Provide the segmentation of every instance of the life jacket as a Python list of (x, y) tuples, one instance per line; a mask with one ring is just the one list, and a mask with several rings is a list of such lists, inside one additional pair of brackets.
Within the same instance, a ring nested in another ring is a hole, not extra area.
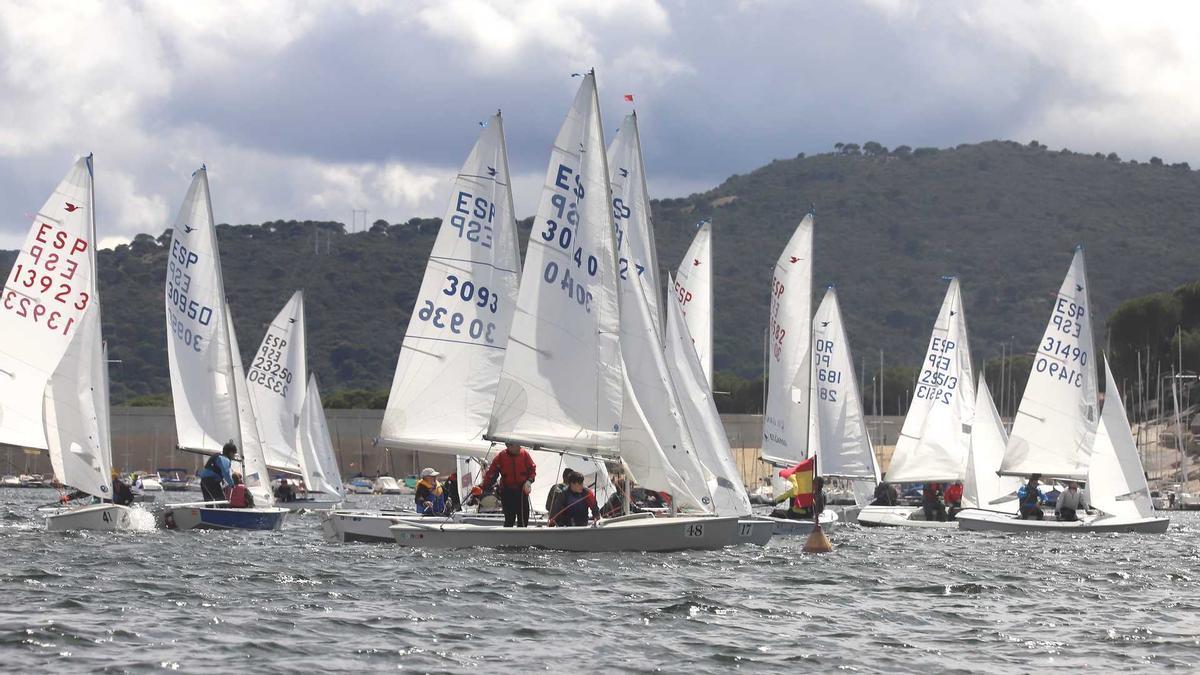
[[(435, 481), (431, 484), (422, 479), (418, 484), (415, 496), (417, 509), (422, 515), (440, 515), (445, 513), (445, 507), (446, 499), (442, 486)], [(432, 507), (424, 505), (425, 501), (432, 502)]]
[(210, 474), (202, 477), (214, 478), (220, 482), (223, 478), (223, 467), (219, 460), (224, 457), (220, 453), (209, 457), (202, 470)]
[(958, 503), (962, 501), (963, 493), (963, 486), (952, 484), (951, 486), (947, 487), (944, 493), (944, 499), (946, 503)]
[(134, 496), (128, 485), (118, 479), (114, 478), (112, 483), (113, 493), (113, 504), (128, 506), (134, 502)]
[(589, 521), (591, 505), (595, 504), (594, 492), (586, 488), (581, 493), (575, 493), (568, 488), (561, 493), (563, 506), (555, 517), (555, 524), (562, 526), (586, 526)]
[(231, 489), (228, 499), (229, 503), (232, 508), (249, 508), (247, 497), (248, 491), (244, 484), (239, 483)]

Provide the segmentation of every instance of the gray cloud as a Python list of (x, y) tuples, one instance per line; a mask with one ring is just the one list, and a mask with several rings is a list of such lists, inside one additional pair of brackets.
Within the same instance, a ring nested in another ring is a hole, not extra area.
[(753, 1), (738, 4), (628, 1), (520, 2), (470, 0), (393, 4), (363, 2), (253, 3), (8, 3), (0, 11), (0, 143), (0, 247), (18, 246), (34, 210), (77, 154), (96, 151), (101, 232), (117, 238), (165, 228), (196, 165), (209, 162), (219, 220), (251, 222), (277, 217), (346, 219), (352, 207), (392, 221), (441, 212), (449, 179), (474, 139), (478, 121), (497, 108), (504, 109), (520, 214), (531, 212), (550, 143), (576, 86), (569, 73), (597, 66), (607, 127), (614, 130), (628, 108), (621, 95), (634, 93), (655, 195), (672, 196), (703, 188), (776, 158), (829, 149), (837, 141), (943, 146), (994, 138), (1012, 138), (1141, 158), (1190, 159), (1200, 148), (1192, 123), (1200, 106), (1191, 84), (1200, 73), (1200, 50), (1188, 34), (1197, 10), (1186, 4), (1127, 9), (1122, 3), (934, 3), (882, 0), (838, 4)]

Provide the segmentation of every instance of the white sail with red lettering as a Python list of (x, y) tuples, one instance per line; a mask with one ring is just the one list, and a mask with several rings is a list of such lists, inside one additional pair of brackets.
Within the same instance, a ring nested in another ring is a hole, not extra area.
[(47, 441), (43, 421), (43, 392), (79, 327), (84, 314), (95, 298), (93, 184), (91, 156), (78, 160), (38, 211), (5, 284), (0, 304), (0, 443), (33, 448), (47, 448)]
[(763, 460), (778, 466), (791, 466), (805, 459), (807, 452), (810, 414), (809, 385), (812, 364), (809, 358), (812, 322), (813, 215), (809, 214), (803, 218), (776, 263), (773, 276), (768, 341), (768, 383), (762, 447), (761, 451)]
[(707, 382), (711, 390), (713, 375), (713, 306), (711, 220), (704, 220), (700, 225), (676, 273), (673, 290), (680, 304)]

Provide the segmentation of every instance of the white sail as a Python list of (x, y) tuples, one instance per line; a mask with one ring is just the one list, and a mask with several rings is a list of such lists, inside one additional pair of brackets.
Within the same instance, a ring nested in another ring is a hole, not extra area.
[(964, 479), (972, 424), (975, 412), (975, 396), (970, 349), (959, 281), (952, 277), (933, 328), (926, 354), (920, 368), (910, 407), (903, 425), (888, 472), (888, 481), (894, 483), (921, 482), (950, 482)]
[(168, 336), (168, 357), (178, 442), (179, 447), (216, 453), (227, 442), (241, 443), (231, 352), (226, 327), (226, 307), (215, 225), (213, 219), (206, 169), (202, 167), (195, 174), (173, 226), (172, 239), (168, 255), (165, 301)]
[(246, 372), (244, 368), (230, 310), (227, 308), (225, 313), (227, 338), (230, 346), (231, 362), (241, 438), (242, 471), (244, 483), (253, 496), (257, 507), (273, 506), (275, 501), (257, 420), (246, 379)]
[(824, 476), (835, 476), (875, 482), (880, 477), (871, 442), (865, 426), (865, 417), (853, 367), (853, 361), (835, 289), (829, 286), (813, 320), (812, 354), (814, 373), (811, 396), (813, 413), (810, 434), (809, 456), (817, 456), (817, 474)]
[[(603, 460), (568, 454), (534, 450), (530, 452), (537, 468), (535, 481), (530, 493), (531, 510), (545, 514), (548, 494), (553, 487), (561, 482), (564, 470), (569, 468), (583, 475), (585, 486), (594, 490), (598, 506), (603, 506), (615, 491)], [(486, 469), (485, 465), (480, 472), (480, 476)]]
[(608, 151), (619, 276), (622, 281), (637, 279), (647, 290), (647, 299), (656, 328), (662, 335), (663, 315), (659, 300), (661, 287), (658, 275), (658, 266), (653, 223), (649, 206), (649, 197), (636, 113), (626, 116), (616, 137), (610, 145)]
[(1041, 474), (1048, 477), (1082, 480), (1086, 477), (1090, 455), (1098, 423), (1096, 386), (1091, 315), (1083, 251), (1079, 246), (1053, 306), (1051, 317), (1039, 346), (1014, 423), (1000, 472), (1009, 475)]
[(1128, 518), (1148, 518), (1154, 515), (1153, 505), (1144, 471), (1125, 411), (1125, 407), (1108, 363), (1105, 358), (1106, 391), (1104, 404), (1089, 468), (1087, 488), (1091, 506), (1111, 515)]
[(47, 448), (47, 442), (43, 422), (43, 392), (77, 331), (85, 311), (95, 301), (93, 235), (93, 181), (91, 156), (77, 161), (37, 213), (5, 284), (0, 309), (0, 442), (30, 448)]
[(707, 381), (711, 390), (713, 375), (713, 302), (711, 220), (704, 220), (700, 225), (676, 273), (672, 290), (683, 309), (686, 322)]
[(302, 292), (296, 291), (267, 328), (264, 338), (250, 365), (246, 378), (258, 422), (261, 439), (268, 466), (305, 475), (306, 469), (297, 442), (297, 428), (304, 403), (307, 375), (304, 303)]
[(713, 476), (713, 484), (710, 490), (717, 515), (725, 516), (730, 515), (747, 516), (751, 514), (751, 504), (736, 463), (697, 354), (679, 303), (675, 301), (668, 301), (667, 310), (666, 345), (665, 349), (686, 424), (695, 444), (700, 460)]
[(781, 466), (792, 466), (805, 458), (807, 450), (809, 427), (809, 380), (811, 365), (809, 358), (812, 318), (813, 215), (808, 213), (802, 220), (776, 263), (773, 274), (768, 342), (768, 386), (764, 424), (762, 456), (765, 461)]
[(976, 392), (975, 412), (971, 427), (967, 469), (963, 482), (964, 490), (963, 504), (983, 509), (1006, 510), (995, 502), (1011, 495), (1012, 499), (1003, 501), (1015, 501), (1020, 482), (1019, 478), (998, 476), (996, 472), (1001, 464), (1008, 438), (1001, 418), (985, 381), (980, 377)]
[(488, 426), (517, 299), (520, 258), (501, 116), (497, 113), (487, 124), (456, 178), (454, 189), (433, 248), (403, 342), (381, 430), (381, 441), (386, 447), (486, 457), (491, 444), (482, 438)]
[(305, 398), (297, 432), (299, 448), (302, 456), (305, 469), (304, 479), (309, 492), (319, 492), (338, 497), (344, 496), (344, 487), (316, 381), (315, 375), (310, 375), (305, 391)]
[(92, 302), (80, 317), (70, 344), (44, 389), (43, 403), (48, 451), (55, 476), (59, 482), (103, 499), (112, 499), (111, 478), (112, 463), (105, 353), (101, 343), (100, 310), (98, 302)]
[(517, 305), (489, 427), (490, 438), (518, 441), (560, 450), (568, 449), (618, 454), (622, 393), (616, 260), (607, 166), (594, 74), (587, 74), (555, 142), (524, 265)]
[[(674, 383), (663, 352), (663, 340), (656, 302), (657, 289), (635, 270), (621, 275), (618, 267), (621, 314), (620, 341), (626, 384), (622, 412), (620, 449), (622, 458), (640, 486), (672, 495), (676, 507), (689, 510), (711, 511), (710, 475), (701, 463), (681, 410)], [(618, 260), (649, 261), (656, 258), (651, 234), (643, 229), (650, 221), (650, 206), (645, 191), (627, 194), (632, 201), (626, 203), (614, 193), (613, 212), (630, 213), (630, 218), (613, 218), (622, 223), (615, 228)], [(613, 166), (613, 178), (636, 184), (644, 184), (640, 147), (636, 146), (637, 120), (630, 115), (624, 128), (625, 142), (634, 144), (623, 166)]]

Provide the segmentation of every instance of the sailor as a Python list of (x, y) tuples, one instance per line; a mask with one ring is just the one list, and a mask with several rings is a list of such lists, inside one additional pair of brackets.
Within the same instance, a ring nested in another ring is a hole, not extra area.
[(825, 508), (825, 498), (823, 490), (824, 478), (817, 476), (812, 478), (811, 491), (811, 502), (805, 492), (796, 492), (807, 487), (802, 484), (793, 483), (793, 487), (774, 499), (774, 503), (778, 504), (788, 500), (790, 504), (788, 510), (776, 509), (770, 513), (771, 517), (801, 520), (817, 520)]
[(443, 490), (446, 496), (447, 504), (447, 514), (463, 510), (458, 484), (458, 476), (456, 472), (450, 474), (442, 484)]
[(948, 510), (948, 515), (949, 519), (953, 520), (958, 512), (962, 510), (962, 502), (964, 487), (961, 481), (956, 481), (946, 489), (943, 496), (945, 505)]
[(576, 471), (568, 467), (563, 471), (561, 483), (555, 485), (549, 490), (546, 501), (546, 512), (552, 515), (555, 511), (553, 506), (559, 494), (568, 489), (569, 479)]
[(286, 478), (281, 478), (280, 483), (276, 490), (276, 497), (277, 501), (286, 502), (290, 502), (295, 501), (296, 497), (294, 485), (293, 487)]
[(530, 507), (529, 497), (536, 474), (536, 465), (531, 455), (516, 442), (508, 442), (504, 451), (497, 454), (487, 469), (482, 482), (482, 491), (486, 493), (499, 480), (499, 494), (504, 514), (504, 527), (511, 527), (515, 524), (519, 527), (528, 527)]
[(871, 505), (876, 506), (896, 506), (898, 502), (898, 494), (894, 485), (887, 482), (880, 482), (875, 489)]
[(1059, 495), (1056, 503), (1055, 512), (1057, 518), (1061, 521), (1073, 522), (1078, 520), (1077, 511), (1087, 509), (1086, 501), (1083, 493), (1076, 482), (1069, 482), (1066, 490)]
[(231, 508), (251, 508), (255, 506), (253, 496), (246, 487), (243, 482), (241, 474), (237, 472), (232, 472), (233, 487), (229, 489), (228, 501)]
[(937, 521), (942, 522), (946, 521), (946, 509), (941, 500), (941, 485), (935, 482), (929, 482), (924, 485), (922, 496), (922, 505), (924, 516), (926, 521)]
[(421, 473), (421, 477), (416, 487), (415, 496), (415, 501), (418, 512), (422, 515), (447, 515), (447, 502), (443, 487), (438, 480), (438, 472), (432, 468), (424, 468)]
[(238, 449), (234, 442), (228, 442), (223, 447), (221, 454), (211, 456), (198, 474), (201, 480), (201, 488), (204, 501), (224, 501), (223, 483), (231, 488), (234, 484), (231, 473), (232, 460), (236, 457)]
[(141, 476), (135, 471), (130, 477), (130, 489), (135, 498), (135, 499), (144, 495), (144, 487)]
[(124, 506), (128, 506), (134, 502), (134, 496), (128, 484), (121, 480), (117, 471), (115, 469), (111, 472), (113, 496), (112, 503)]
[(1040, 474), (1032, 474), (1026, 485), (1021, 487), (1018, 491), (1019, 513), (1019, 517), (1023, 519), (1044, 520), (1044, 515), (1039, 505), (1039, 495), (1038, 486), (1040, 478)]
[(600, 510), (597, 504), (594, 492), (584, 486), (584, 477), (581, 473), (568, 469), (563, 476), (568, 488), (555, 494), (555, 498), (548, 512), (550, 516), (548, 522), (548, 526), (581, 527), (600, 519)]

